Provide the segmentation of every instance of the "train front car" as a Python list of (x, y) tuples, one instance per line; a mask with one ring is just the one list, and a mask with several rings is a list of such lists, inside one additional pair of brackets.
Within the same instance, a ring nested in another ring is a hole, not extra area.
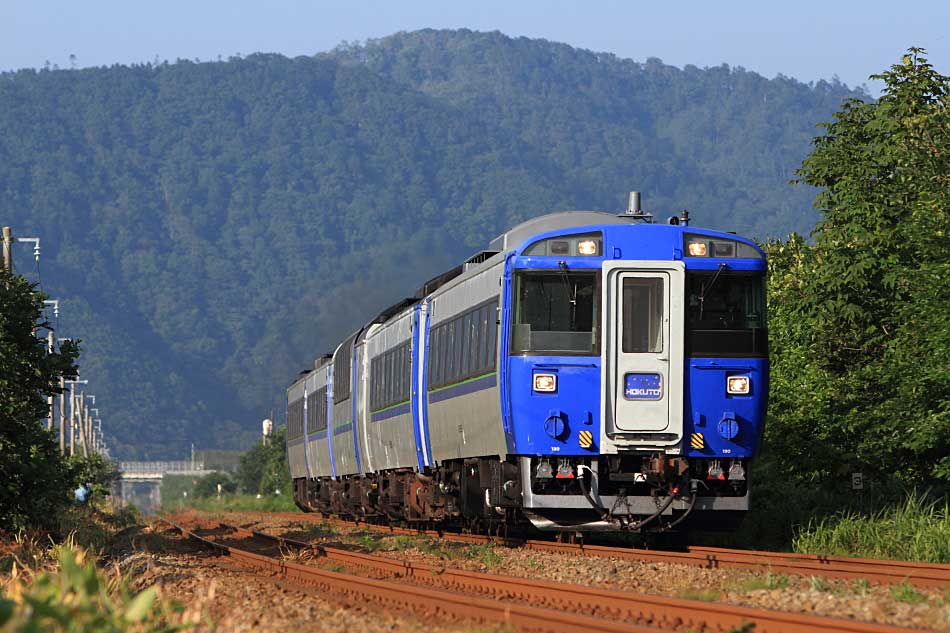
[(677, 225), (639, 222), (629, 216), (573, 211), (531, 220), (497, 239), (494, 248), (509, 252), (504, 279), (502, 361), (502, 407), (510, 450), (509, 462), (517, 463), (522, 512), (535, 527), (545, 530), (668, 530), (700, 522), (711, 527), (727, 527), (749, 507), (749, 464), (756, 454), (762, 434), (768, 386), (764, 280), (765, 256), (751, 241), (728, 234)]

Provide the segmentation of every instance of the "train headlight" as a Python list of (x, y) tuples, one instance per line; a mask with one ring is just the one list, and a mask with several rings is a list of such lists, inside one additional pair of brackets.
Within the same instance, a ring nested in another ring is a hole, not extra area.
[(596, 240), (582, 240), (577, 243), (577, 251), (579, 255), (588, 256), (597, 255), (598, 251), (598, 244)]
[(746, 395), (750, 393), (751, 381), (748, 376), (731, 376), (727, 378), (727, 393), (735, 395)]
[(555, 374), (541, 373), (535, 373), (533, 381), (533, 388), (535, 392), (550, 393), (555, 392), (557, 388), (557, 377)]
[(705, 257), (707, 254), (707, 244), (703, 242), (694, 241), (688, 243), (688, 251), (690, 256), (697, 257)]

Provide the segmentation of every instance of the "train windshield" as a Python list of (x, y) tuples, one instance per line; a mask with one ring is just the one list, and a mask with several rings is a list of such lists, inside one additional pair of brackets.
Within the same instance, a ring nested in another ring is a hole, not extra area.
[(546, 271), (519, 272), (515, 280), (515, 300), (511, 350), (512, 354), (598, 355), (600, 346), (599, 322), (600, 318), (600, 271)]
[(766, 309), (763, 273), (720, 271), (687, 272), (686, 304), (687, 355), (695, 357), (763, 357), (767, 355)]

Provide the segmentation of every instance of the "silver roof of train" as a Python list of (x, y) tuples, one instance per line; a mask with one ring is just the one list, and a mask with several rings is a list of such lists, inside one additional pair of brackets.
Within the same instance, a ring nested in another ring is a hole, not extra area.
[(514, 248), (533, 235), (561, 229), (601, 224), (631, 224), (631, 218), (605, 212), (595, 211), (562, 211), (533, 218), (521, 223), (492, 240), (487, 249), (494, 251), (505, 251)]

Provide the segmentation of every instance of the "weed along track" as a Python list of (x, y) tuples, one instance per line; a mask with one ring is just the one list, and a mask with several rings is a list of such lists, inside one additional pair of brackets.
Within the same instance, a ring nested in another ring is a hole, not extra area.
[(679, 599), (463, 570), (349, 551), (341, 547), (326, 547), (221, 523), (212, 529), (191, 531), (175, 526), (182, 534), (235, 559), (279, 575), (282, 579), (317, 586), (318, 590), (348, 600), (360, 600), (391, 607), (396, 606), (420, 614), (512, 624), (517, 630), (586, 631), (733, 631), (754, 624), (757, 632), (802, 632), (806, 631), (877, 632), (911, 630), (893, 626), (691, 600)]
[(871, 583), (894, 584), (907, 583), (921, 587), (944, 588), (950, 586), (950, 565), (871, 559), (707, 547), (691, 547), (686, 551), (651, 550), (625, 547), (526, 539), (516, 539), (409, 528), (313, 517), (306, 514), (277, 513), (270, 515), (301, 521), (319, 521), (342, 526), (358, 527), (384, 534), (429, 536), (460, 543), (475, 544), (492, 542), (537, 551), (551, 552), (563, 554), (689, 565), (710, 569), (738, 569), (836, 579), (866, 581)]

